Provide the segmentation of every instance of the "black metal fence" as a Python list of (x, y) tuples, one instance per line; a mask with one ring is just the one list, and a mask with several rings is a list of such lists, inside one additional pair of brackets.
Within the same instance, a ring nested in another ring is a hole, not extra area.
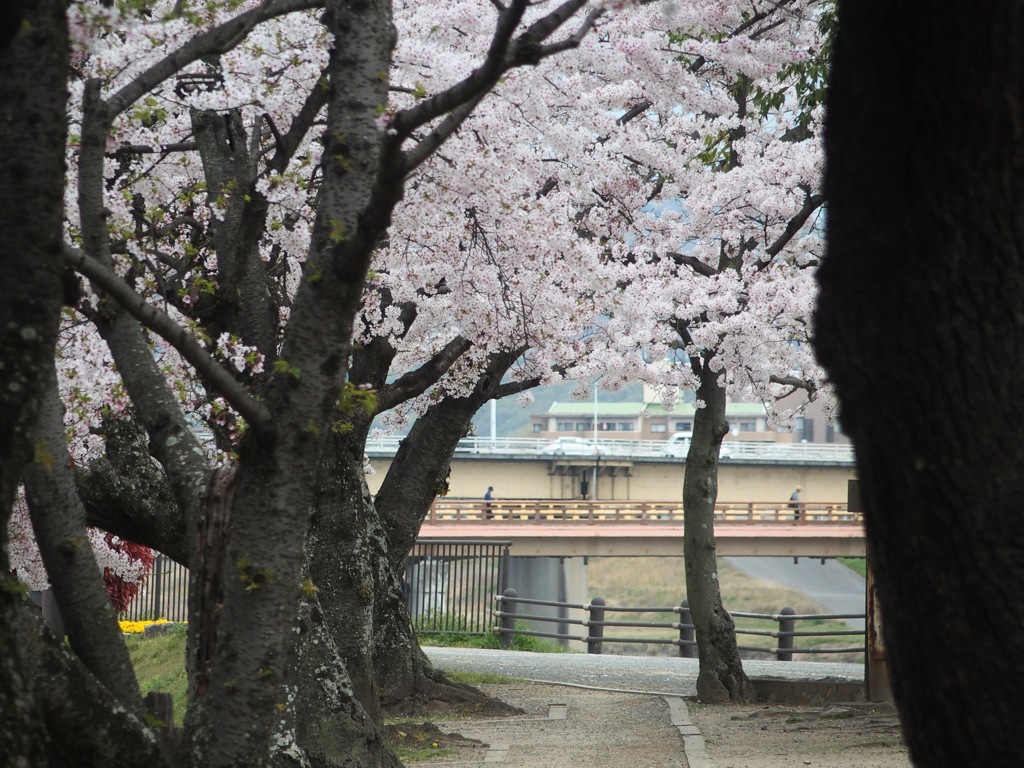
[[(494, 622), (494, 597), (507, 587), (509, 541), (422, 540), (417, 542), (406, 563), (403, 586), (416, 627), (421, 633), (451, 633), (484, 634), (490, 632)], [(161, 553), (156, 555), (152, 571), (123, 617), (132, 621), (149, 621), (162, 618), (176, 622), (187, 621), (188, 570)]]
[(418, 632), (425, 634), (454, 633), (481, 635), (491, 632), (494, 624), (494, 596), (508, 587), (508, 561), (511, 542), (488, 540), (418, 540), (406, 561), (403, 587), (414, 624)]
[[(502, 647), (509, 647), (515, 635), (542, 637), (564, 642), (573, 641), (586, 644), (588, 653), (601, 654), (605, 643), (634, 643), (674, 645), (680, 657), (694, 657), (696, 653), (695, 629), (687, 600), (673, 607), (638, 607), (608, 606), (602, 597), (595, 597), (589, 603), (579, 604), (520, 598), (514, 589), (506, 589), (496, 596), (498, 606), (495, 615), (501, 623), (493, 629), (499, 634)], [(736, 635), (765, 636), (779, 640), (775, 647), (738, 646), (739, 651), (767, 653), (782, 661), (791, 661), (794, 654), (831, 654), (864, 653), (866, 649), (864, 629), (836, 629), (797, 631), (796, 621), (864, 620), (866, 614), (827, 614), (799, 615), (791, 608), (784, 608), (777, 614), (762, 614), (742, 612), (730, 613), (734, 617), (776, 622), (778, 629), (736, 629)], [(856, 635), (862, 641), (856, 647), (796, 647), (795, 640), (802, 637), (812, 638), (831, 637), (843, 638)], [(556, 618), (522, 612), (517, 607), (530, 605), (566, 608), (584, 612), (585, 618)], [(671, 638), (605, 636), (606, 628), (614, 630), (628, 628), (674, 630), (678, 635)], [(649, 622), (605, 620), (608, 613), (669, 614), (678, 620)], [(547, 622), (580, 626), (586, 630), (585, 634), (531, 630), (525, 622)]]
[(187, 620), (187, 605), (189, 578), (188, 570), (165, 555), (157, 553), (150, 574), (134, 599), (130, 604), (124, 618), (131, 621), (150, 621), (163, 618), (173, 622), (183, 622)]

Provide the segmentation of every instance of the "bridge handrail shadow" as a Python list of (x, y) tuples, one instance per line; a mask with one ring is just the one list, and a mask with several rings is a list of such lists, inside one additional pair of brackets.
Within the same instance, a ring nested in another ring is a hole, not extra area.
[[(441, 525), (465, 523), (538, 524), (666, 524), (681, 525), (685, 521), (682, 502), (626, 500), (525, 499), (488, 500), (441, 497), (432, 504), (425, 521), (429, 525)], [(862, 524), (862, 514), (849, 511), (846, 503), (801, 501), (794, 507), (787, 501), (719, 502), (715, 508), (715, 524), (757, 525), (762, 524), (833, 525)]]

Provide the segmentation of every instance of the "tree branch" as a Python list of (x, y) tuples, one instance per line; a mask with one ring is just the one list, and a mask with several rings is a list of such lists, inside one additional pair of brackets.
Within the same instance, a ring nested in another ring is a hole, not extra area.
[(675, 263), (681, 266), (686, 265), (702, 276), (707, 277), (711, 277), (719, 273), (717, 269), (708, 265), (691, 255), (674, 252), (666, 253), (666, 256), (673, 259)]
[(817, 384), (808, 380), (793, 376), (785, 376), (771, 375), (769, 378), (770, 383), (793, 387), (794, 391), (799, 390), (806, 390), (811, 397), (817, 392)]
[(647, 99), (643, 99), (642, 101), (630, 109), (616, 120), (616, 124), (620, 125), (624, 125), (647, 110), (653, 103)]
[(266, 0), (261, 5), (195, 37), (138, 76), (106, 100), (108, 119), (125, 110), (162, 82), (204, 56), (227, 52), (236, 46), (257, 25), (267, 20), (298, 11), (324, 7), (324, 0)]
[[(775, 256), (787, 245), (815, 211), (825, 203), (825, 194), (807, 194), (802, 209), (790, 219), (784, 231), (766, 251), (769, 260)], [(761, 261), (759, 265), (765, 263)]]
[(51, 363), (44, 398), (35, 431), (36, 459), (25, 465), (24, 476), (27, 502), (34, 533), (74, 651), (95, 676), (133, 713), (142, 714), (141, 693), (125, 646), (121, 639), (114, 612), (102, 580), (102, 574), (87, 536), (85, 511), (77, 493), (65, 432), (63, 406), (58, 393), (56, 371)]
[[(577, 47), (585, 36), (593, 27), (599, 17), (605, 12), (599, 8), (591, 11), (574, 34), (559, 42), (540, 47), (537, 56), (537, 61), (524, 57), (521, 63), (537, 63), (539, 60)], [(576, 6), (576, 3), (565, 3), (562, 7)], [(559, 15), (557, 10), (548, 17), (549, 18)], [(577, 7), (573, 7), (572, 11), (574, 14)], [(563, 23), (559, 21), (558, 26)], [(552, 32), (557, 26), (551, 29)]]
[(329, 93), (329, 84), (326, 74), (322, 74), (307, 97), (302, 106), (292, 121), (288, 131), (279, 137), (275, 134), (277, 141), (277, 150), (274, 155), (267, 163), (267, 169), (280, 173), (285, 170), (303, 138), (310, 129), (317, 116), (326, 105)]
[(112, 533), (120, 537), (158, 550), (184, 566), (189, 567), (190, 548), (185, 519), (175, 500), (163, 467), (153, 460), (148, 448), (146, 431), (136, 419), (119, 416), (106, 416), (99, 431), (106, 442), (104, 457), (93, 460), (87, 470), (77, 469), (74, 480), (85, 508), (87, 524)]
[(398, 380), (382, 388), (378, 394), (378, 412), (384, 411), (421, 394), (438, 381), (473, 344), (459, 335), (447, 344), (443, 349), (418, 368), (401, 376)]
[(41, 620), (26, 608), (15, 612), (13, 626), (5, 627), (5, 632), (10, 631), (26, 652), (27, 674), (34, 684), (37, 699), (51, 739), (50, 750), (63, 760), (61, 764), (87, 765), (96, 768), (119, 768), (125, 765), (144, 765), (150, 768), (168, 768), (174, 764), (174, 750), (164, 749), (166, 741), (161, 739), (99, 683), (70, 650), (45, 630)]
[(461, 125), (465, 121), (486, 95), (487, 91), (483, 90), (469, 101), (453, 109), (438, 126), (425, 137), (413, 148), (404, 154), (403, 168), (406, 175), (416, 168), (432, 156), (436, 151)]
[[(455, 111), (462, 113), (447, 128), (439, 144), (452, 133), (472, 110), (472, 106), (465, 110), (459, 109), (471, 103), (473, 107), (498, 81), (505, 72), (518, 66), (538, 64), (541, 60), (564, 50), (576, 47), (602, 12), (592, 11), (572, 36), (558, 43), (542, 46), (543, 42), (585, 5), (586, 0), (569, 0), (532, 25), (513, 42), (512, 36), (527, 6), (526, 0), (515, 0), (500, 12), (490, 47), (483, 63), (462, 81), (406, 110), (399, 111), (391, 121), (390, 128), (396, 132), (400, 141), (408, 137), (414, 130), (445, 114), (456, 118)], [(417, 152), (416, 166), (424, 160), (423, 152)]]
[(251, 396), (224, 367), (215, 361), (196, 339), (163, 311), (148, 303), (111, 270), (82, 252), (65, 243), (64, 254), (66, 263), (107, 293), (126, 311), (142, 324), (152, 330), (174, 347), (252, 426), (265, 428), (270, 426), (270, 415), (265, 406)]

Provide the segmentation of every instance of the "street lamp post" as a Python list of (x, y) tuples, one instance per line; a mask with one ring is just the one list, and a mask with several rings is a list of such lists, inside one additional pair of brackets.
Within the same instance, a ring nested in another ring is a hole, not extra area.
[(598, 396), (599, 386), (596, 380), (594, 386), (594, 417), (593, 421), (595, 462), (593, 477), (593, 499), (597, 501), (598, 495), (599, 454), (598, 443)]

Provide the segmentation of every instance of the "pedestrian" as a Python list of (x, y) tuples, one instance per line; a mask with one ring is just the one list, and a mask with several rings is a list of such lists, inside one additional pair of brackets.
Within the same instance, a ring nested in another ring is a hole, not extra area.
[(484, 509), (485, 519), (493, 519), (493, 510), (492, 506), (493, 496), (493, 486), (488, 486), (484, 496), (484, 502), (485, 500)]
[(797, 485), (790, 497), (789, 507), (793, 510), (793, 519), (799, 521), (801, 516), (802, 505), (800, 499), (800, 494), (802, 489), (800, 485)]

